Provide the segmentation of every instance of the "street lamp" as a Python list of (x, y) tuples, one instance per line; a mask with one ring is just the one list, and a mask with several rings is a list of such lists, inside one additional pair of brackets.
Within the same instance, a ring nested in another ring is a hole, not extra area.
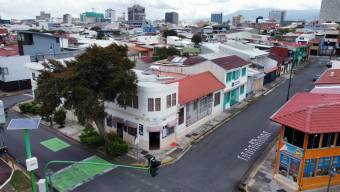
[(31, 182), (32, 192), (36, 192), (36, 187), (34, 173), (33, 171), (37, 169), (38, 167), (37, 157), (32, 157), (30, 141), (30, 135), (29, 130), (33, 130), (38, 128), (39, 124), (40, 124), (41, 118), (33, 118), (27, 119), (29, 118), (25, 119), (12, 119), (8, 125), (7, 130), (24, 130), (24, 135), (27, 159), (26, 160), (26, 167), (28, 172), (30, 172), (31, 178)]

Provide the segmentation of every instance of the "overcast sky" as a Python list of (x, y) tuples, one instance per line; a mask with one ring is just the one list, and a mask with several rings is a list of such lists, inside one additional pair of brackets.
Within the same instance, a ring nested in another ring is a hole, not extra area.
[(0, 0), (0, 15), (5, 19), (13, 19), (34, 18), (41, 11), (51, 12), (52, 17), (60, 17), (65, 13), (69, 13), (77, 18), (81, 12), (92, 10), (92, 7), (95, 11), (102, 12), (109, 7), (117, 11), (117, 16), (121, 16), (122, 12), (126, 12), (127, 7), (135, 3), (139, 4), (146, 7), (146, 14), (148, 19), (163, 19), (165, 11), (175, 11), (179, 13), (180, 19), (186, 20), (190, 19), (209, 18), (211, 12), (221, 12), (228, 14), (240, 10), (263, 8), (267, 8), (291, 10), (319, 9), (321, 5), (321, 0)]

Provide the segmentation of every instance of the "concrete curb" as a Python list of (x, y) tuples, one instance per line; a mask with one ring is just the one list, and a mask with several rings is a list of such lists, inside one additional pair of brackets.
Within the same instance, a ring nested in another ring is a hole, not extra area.
[(0, 186), (0, 190), (1, 189), (6, 185), (9, 183), (13, 176), (15, 169), (10, 166), (7, 161), (6, 161), (2, 158), (1, 157), (1, 161), (5, 162), (11, 169), (11, 174), (7, 180)]

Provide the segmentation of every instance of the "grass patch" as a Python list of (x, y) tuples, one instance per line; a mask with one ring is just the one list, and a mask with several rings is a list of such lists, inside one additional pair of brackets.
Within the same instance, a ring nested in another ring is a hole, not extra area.
[(15, 189), (16, 191), (21, 192), (27, 191), (31, 186), (30, 178), (29, 178), (22, 172), (18, 170), (15, 170), (11, 180), (10, 183)]

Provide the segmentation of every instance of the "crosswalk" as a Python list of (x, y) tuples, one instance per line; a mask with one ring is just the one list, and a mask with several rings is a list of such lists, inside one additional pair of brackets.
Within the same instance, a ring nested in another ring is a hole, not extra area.
[(238, 154), (237, 158), (242, 159), (240, 160), (248, 161), (256, 152), (266, 141), (271, 135), (271, 133), (264, 131), (263, 131), (255, 138), (253, 138), (248, 142), (249, 144), (242, 152)]

